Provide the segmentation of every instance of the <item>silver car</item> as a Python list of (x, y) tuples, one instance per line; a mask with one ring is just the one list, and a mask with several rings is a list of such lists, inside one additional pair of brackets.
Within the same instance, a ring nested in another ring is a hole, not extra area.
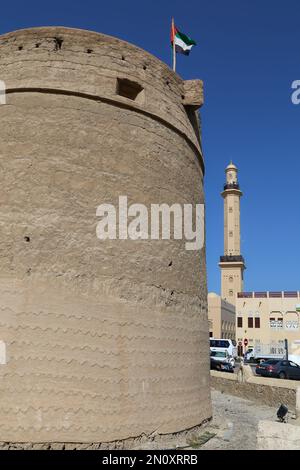
[(211, 351), (210, 355), (214, 360), (222, 363), (229, 364), (234, 368), (235, 366), (235, 361), (233, 357), (229, 355), (227, 351), (226, 350), (224, 351)]

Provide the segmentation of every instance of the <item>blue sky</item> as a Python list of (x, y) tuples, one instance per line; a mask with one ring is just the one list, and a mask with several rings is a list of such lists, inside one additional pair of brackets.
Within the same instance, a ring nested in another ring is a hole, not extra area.
[(300, 77), (300, 4), (299, 0), (192, 0), (183, 4), (179, 0), (125, 1), (82, 0), (16, 1), (1, 4), (0, 33), (31, 26), (60, 25), (90, 29), (116, 36), (142, 47), (169, 64), (171, 59), (169, 40), (170, 19), (173, 15), (179, 29), (194, 38), (198, 44), (189, 57), (178, 56), (178, 73), (184, 78), (202, 78), (205, 83), (205, 105), (202, 110), (203, 138), (206, 166), (207, 238), (207, 259), (210, 290), (220, 291), (220, 277), (217, 265), (219, 256), (223, 253), (223, 208), (220, 193), (224, 179), (224, 168), (231, 158), (240, 170), (240, 182), (244, 195), (242, 202), (242, 252), (246, 259), (245, 290), (299, 290), (300, 254), (300, 213), (299, 209), (300, 187), (300, 107), (291, 103), (291, 83)]

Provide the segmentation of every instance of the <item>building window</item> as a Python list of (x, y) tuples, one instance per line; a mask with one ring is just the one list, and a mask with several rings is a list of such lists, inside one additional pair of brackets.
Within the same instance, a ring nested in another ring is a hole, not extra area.
[(253, 328), (253, 319), (254, 318), (250, 317), (248, 319), (248, 328)]
[(256, 317), (255, 320), (255, 328), (260, 328), (260, 318)]
[(233, 290), (229, 290), (229, 296), (233, 296)]
[(242, 328), (243, 326), (243, 318), (241, 317), (237, 317), (237, 326), (238, 328)]
[(210, 332), (209, 335), (211, 339), (213, 336), (213, 332)]
[(233, 231), (229, 231), (229, 236), (232, 237), (233, 237)]
[(287, 311), (284, 317), (284, 322), (285, 330), (299, 330), (299, 324), (300, 326), (299, 318), (299, 314), (295, 311)]
[(282, 329), (283, 329), (283, 320), (282, 318), (278, 318), (277, 321), (277, 328)]
[(271, 318), (269, 319), (270, 323), (270, 328), (273, 329), (283, 329), (283, 321), (282, 316), (281, 318), (277, 318), (277, 321), (276, 318)]
[(233, 282), (233, 276), (230, 276), (229, 279), (230, 282)]

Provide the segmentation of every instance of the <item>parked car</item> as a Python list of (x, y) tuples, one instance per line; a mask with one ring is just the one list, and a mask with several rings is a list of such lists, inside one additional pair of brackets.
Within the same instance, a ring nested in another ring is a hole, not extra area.
[(262, 362), (256, 365), (255, 371), (257, 375), (261, 375), (263, 369), (264, 370), (268, 365), (272, 366), (275, 365), (279, 362), (278, 359), (271, 359), (263, 361)]
[(235, 365), (235, 361), (234, 359), (231, 355), (230, 356), (226, 350), (224, 351), (212, 351), (210, 352), (211, 358), (212, 358), (216, 361), (225, 364), (230, 364), (234, 369)]
[(271, 377), (276, 378), (287, 379), (300, 380), (300, 366), (295, 363), (291, 361), (283, 360), (270, 360), (261, 364), (256, 367), (256, 373), (258, 373), (264, 377)]
[(230, 363), (223, 363), (211, 357), (210, 360), (210, 368), (211, 370), (224, 371), (233, 373), (234, 371), (234, 369)]

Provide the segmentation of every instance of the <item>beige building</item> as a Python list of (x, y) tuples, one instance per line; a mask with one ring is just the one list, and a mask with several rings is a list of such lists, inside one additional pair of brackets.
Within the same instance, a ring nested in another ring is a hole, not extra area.
[(236, 336), (235, 329), (236, 323), (235, 306), (231, 304), (225, 300), (215, 293), (208, 293), (209, 329), (210, 337), (217, 338), (222, 338), (231, 339), (235, 340)]
[(245, 292), (237, 294), (236, 305), (236, 315), (237, 319), (236, 332), (236, 337), (240, 352), (244, 352), (248, 349), (261, 345), (265, 346), (270, 345), (284, 344), (284, 340), (287, 339), (291, 349), (294, 342), (300, 339), (300, 292), (278, 292)]

